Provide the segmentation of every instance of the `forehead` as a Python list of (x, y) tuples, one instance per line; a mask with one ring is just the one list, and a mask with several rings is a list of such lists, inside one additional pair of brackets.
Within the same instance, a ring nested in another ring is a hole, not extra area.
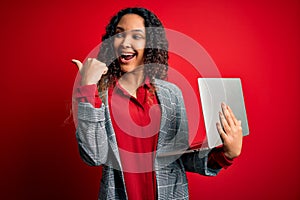
[(144, 19), (140, 16), (136, 14), (127, 14), (122, 17), (117, 25), (117, 27), (119, 27), (126, 31), (126, 30), (139, 29), (145, 30), (144, 21)]

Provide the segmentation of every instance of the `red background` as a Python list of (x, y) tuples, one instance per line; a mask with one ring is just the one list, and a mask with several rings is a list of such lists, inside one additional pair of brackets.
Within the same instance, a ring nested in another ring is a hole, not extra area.
[[(118, 0), (104, 1), (63, 1), (54, 0), (40, 1), (36, 0), (28, 1), (13, 0), (0, 2), (0, 11), (1, 35), (0, 39), (1, 49), (1, 138), (0, 142), (1, 162), (0, 199), (97, 199), (100, 177), (100, 168), (90, 167), (84, 164), (79, 157), (72, 120), (67, 120), (71, 106), (72, 89), (77, 70), (70, 61), (72, 58), (83, 59), (98, 44), (110, 17), (120, 9), (129, 6), (145, 6), (158, 15), (166, 27), (179, 31), (193, 38), (206, 49), (216, 63), (223, 77), (242, 77), (246, 108), (251, 134), (244, 139), (243, 153), (229, 169), (223, 171), (216, 177), (205, 177), (195, 174), (188, 174), (191, 200), (205, 199), (299, 199), (300, 159), (298, 146), (300, 137), (299, 127), (296, 123), (299, 119), (299, 67), (300, 1), (253, 1), (245, 3), (241, 1), (170, 1), (146, 0), (137, 2), (132, 0), (122, 1)], [(171, 56), (170, 64), (188, 74), (191, 81), (197, 77), (190, 68), (182, 67), (187, 62)], [(195, 80), (192, 85), (196, 88)]]

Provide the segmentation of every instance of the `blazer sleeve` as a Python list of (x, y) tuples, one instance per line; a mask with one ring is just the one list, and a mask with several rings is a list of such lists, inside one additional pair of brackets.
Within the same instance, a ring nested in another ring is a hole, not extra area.
[(102, 106), (99, 108), (95, 108), (89, 103), (80, 102), (78, 105), (78, 122), (76, 132), (76, 138), (78, 143), (80, 156), (88, 165), (94, 166), (98, 166), (103, 164), (106, 162), (108, 153), (108, 142), (106, 130), (105, 125), (107, 122), (105, 115), (105, 106), (102, 102)]
[(210, 150), (203, 150), (199, 152), (198, 151), (185, 154), (182, 155), (181, 158), (186, 171), (197, 173), (207, 176), (215, 176), (219, 173), (222, 168), (213, 169), (208, 167), (208, 157)]

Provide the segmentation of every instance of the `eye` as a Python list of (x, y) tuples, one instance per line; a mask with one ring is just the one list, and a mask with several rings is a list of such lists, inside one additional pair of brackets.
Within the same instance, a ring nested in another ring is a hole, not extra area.
[(124, 35), (124, 33), (120, 32), (118, 33), (116, 33), (115, 37), (118, 38), (122, 38)]
[(135, 34), (131, 37), (134, 37), (132, 38), (136, 40), (143, 39), (143, 36), (138, 34)]

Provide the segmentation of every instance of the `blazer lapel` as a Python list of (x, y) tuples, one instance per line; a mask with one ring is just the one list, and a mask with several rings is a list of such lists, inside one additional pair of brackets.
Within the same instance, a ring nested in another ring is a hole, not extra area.
[[(168, 126), (168, 121), (167, 116), (169, 116), (171, 111), (170, 105), (171, 105), (170, 97), (169, 96), (166, 90), (158, 84), (156, 85), (157, 89), (157, 96), (160, 103), (161, 109), (161, 116), (160, 131), (158, 139), (157, 151), (158, 155), (160, 151), (164, 145), (165, 141), (165, 137), (167, 136)], [(167, 105), (169, 106), (166, 106)]]
[[(111, 120), (109, 107), (108, 100), (108, 92), (107, 90), (99, 93), (99, 97), (100, 97), (105, 106), (105, 111), (106, 119), (110, 120), (108, 121), (110, 122), (106, 122), (108, 126), (107, 129), (108, 129), (107, 133), (108, 141), (109, 139), (109, 144), (116, 158), (121, 171), (122, 171), (122, 167), (120, 157), (119, 150), (117, 144), (115, 132), (113, 128)], [(112, 159), (109, 164), (113, 165), (115, 167), (116, 163)]]

